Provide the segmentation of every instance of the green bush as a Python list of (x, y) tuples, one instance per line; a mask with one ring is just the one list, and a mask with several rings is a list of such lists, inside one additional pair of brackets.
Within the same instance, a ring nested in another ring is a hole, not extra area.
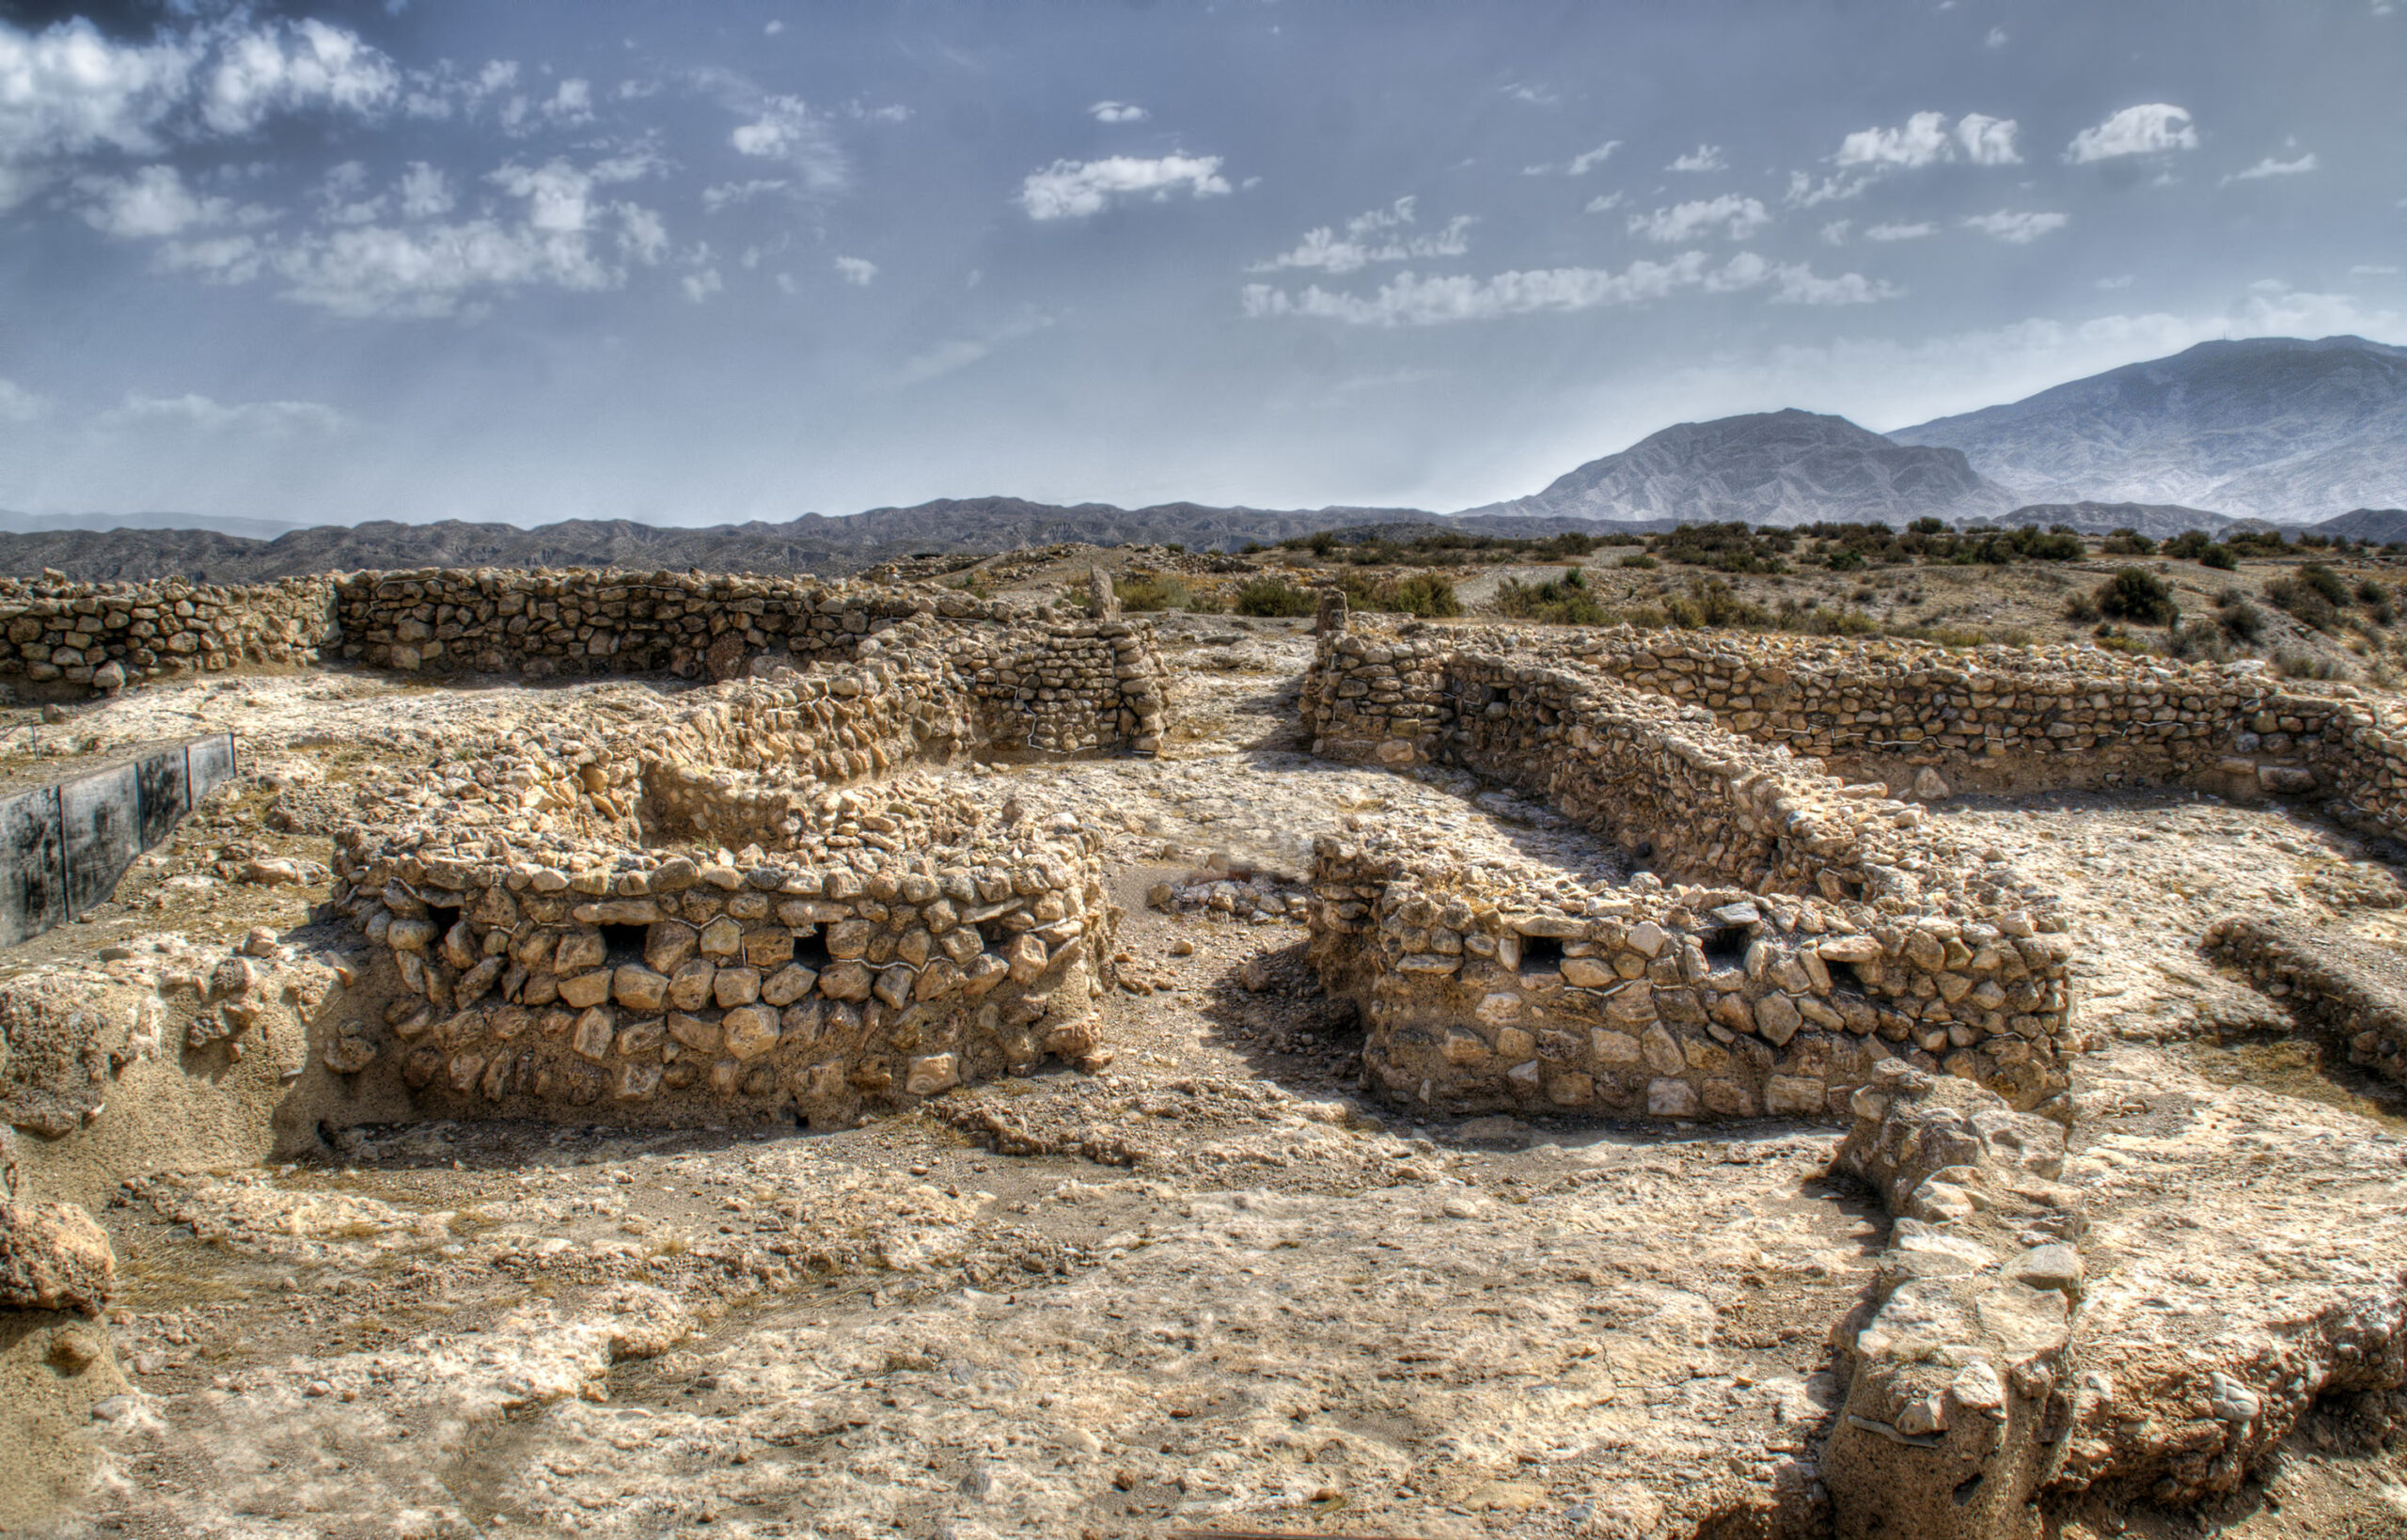
[(1621, 556), (1615, 562), (1615, 566), (1622, 569), (1650, 571), (1659, 569), (1660, 564), (1655, 557), (1643, 553)]
[(1508, 617), (1565, 625), (1597, 625), (1611, 623), (1613, 618), (1587, 588), (1582, 569), (1571, 568), (1561, 577), (1534, 585), (1507, 577), (1500, 585), (1497, 596), (1498, 608)]
[(1191, 595), (1186, 583), (1175, 577), (1151, 574), (1134, 574), (1114, 578), (1114, 593), (1125, 612), (1144, 613), (1188, 607)]
[(1463, 607), (1450, 581), (1432, 573), (1420, 573), (1406, 577), (1374, 580), (1351, 572), (1341, 574), (1338, 581), (1353, 607), (1372, 611), (1409, 614), (1422, 619), (1455, 617), (1463, 614)]
[(2236, 555), (2229, 546), (2222, 543), (2210, 543), (2206, 546), (2197, 558), (2203, 565), (2216, 570), (2228, 571), (2236, 570), (2237, 564)]
[(2343, 606), (2351, 602), (2351, 592), (2347, 581), (2333, 568), (2321, 561), (2310, 561), (2299, 569), (2298, 579), (2306, 584), (2334, 606)]
[(2101, 554), (2122, 556), (2144, 556), (2155, 554), (2156, 542), (2127, 526), (2114, 530), (2101, 545)]
[(1719, 627), (1767, 628), (1771, 622), (1771, 614), (1761, 605), (1739, 597), (1725, 580), (1717, 577), (1708, 581), (1691, 578), (1686, 594), (1666, 600), (1665, 607), (1674, 623), (1684, 629)]
[(2300, 576), (2277, 579), (2265, 587), (2264, 594), (2269, 601), (2310, 627), (2327, 631), (2338, 622), (2338, 612), (2335, 604), (2318, 587)]
[(2153, 574), (2137, 566), (2124, 566), (2098, 587), (2092, 598), (2100, 613), (2107, 618), (2135, 621), (2142, 624), (2170, 626), (2177, 622), (2179, 614), (2170, 587)]
[(2218, 622), (2222, 630), (2236, 642), (2254, 643), (2261, 636), (2264, 627), (2264, 613), (2237, 590), (2227, 589), (2218, 597)]
[(1318, 602), (1313, 593), (1297, 586), (1283, 576), (1272, 574), (1251, 579), (1238, 589), (1235, 605), (1237, 614), (1251, 617), (1301, 617), (1315, 613)]

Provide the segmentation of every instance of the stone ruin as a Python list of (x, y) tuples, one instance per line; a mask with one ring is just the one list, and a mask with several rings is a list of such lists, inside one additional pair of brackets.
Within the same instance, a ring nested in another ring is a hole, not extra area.
[[(431, 1104), (465, 1114), (546, 1114), (688, 1124), (727, 1115), (789, 1115), (824, 1126), (848, 1120), (862, 1105), (917, 1098), (1032, 1065), (1046, 1053), (1091, 1068), (1108, 1061), (1088, 1016), (1109, 979), (1116, 913), (1101, 886), (1100, 841), (1075, 820), (947, 791), (909, 772), (999, 752), (1157, 743), (1165, 708), (1159, 659), (1145, 630), (1116, 620), (981, 623), (921, 607), (890, 619), (891, 597), (848, 607), (822, 601), (781, 654), (754, 653), (747, 677), (688, 697), (667, 731), (504, 735), (490, 753), (439, 784), (386, 786), (337, 838), (338, 906), (363, 926), (391, 1000), (380, 1021), (353, 1022), (323, 1045), (326, 1066), (350, 1076), (388, 1056)], [(376, 585), (396, 601), (457, 590), (415, 581)]]

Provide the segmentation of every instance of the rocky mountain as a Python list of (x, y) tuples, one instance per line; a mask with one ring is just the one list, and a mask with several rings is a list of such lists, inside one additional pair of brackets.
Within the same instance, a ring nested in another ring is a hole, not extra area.
[(2206, 505), (2231, 515), (2311, 524), (2353, 509), (2407, 503), (2407, 349), (2340, 335), (2320, 339), (2264, 338), (2203, 343), (2170, 357), (2135, 364), (2054, 387), (2019, 401), (1917, 425), (1889, 435), (1899, 444), (1960, 449), (1978, 472), (2037, 501), (2100, 500)]
[(2020, 500), (1975, 473), (1960, 450), (1901, 446), (1841, 417), (1790, 410), (1674, 425), (1627, 449), (1581, 465), (1533, 495), (1467, 511), (1467, 515), (1572, 516), (1612, 521), (1667, 519), (1684, 522), (1740, 521), (1786, 526), (1826, 521), (1903, 525), (1925, 515), (1954, 520), (2001, 515)]
[(527, 530), (501, 524), (380, 522), (295, 529), (272, 540), (248, 539), (210, 528), (58, 529), (0, 536), (0, 574), (28, 576), (51, 567), (83, 580), (138, 580), (183, 573), (208, 582), (250, 582), (285, 575), (367, 568), (590, 566), (837, 575), (918, 553), (988, 552), (1068, 542), (1096, 543), (1182, 543), (1200, 549), (1271, 542), (1325, 527), (1433, 517), (1418, 511), (1349, 508), (1280, 511), (1177, 503), (1127, 511), (1103, 504), (1061, 506), (991, 497), (944, 500), (839, 517), (810, 514), (790, 522), (669, 528), (621, 521), (568, 521)]
[(2312, 532), (2334, 537), (2342, 537), (2382, 544), (2407, 542), (2407, 508), (2380, 509), (2361, 508), (2312, 526)]

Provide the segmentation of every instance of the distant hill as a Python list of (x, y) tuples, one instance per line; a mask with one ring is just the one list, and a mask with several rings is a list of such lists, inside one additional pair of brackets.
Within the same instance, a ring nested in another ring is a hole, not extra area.
[(568, 521), (526, 530), (500, 524), (381, 522), (296, 529), (265, 542), (203, 529), (61, 530), (0, 536), (0, 574), (31, 576), (49, 567), (87, 581), (133, 581), (182, 574), (205, 582), (237, 583), (314, 573), (433, 566), (561, 567), (578, 566), (840, 575), (920, 552), (988, 552), (1069, 542), (1101, 544), (1183, 543), (1195, 548), (1231, 548), (1346, 525), (1433, 519), (1420, 511), (1347, 508), (1282, 511), (1172, 504), (1130, 511), (1098, 503), (1063, 507), (1002, 497), (943, 500), (841, 517), (810, 514), (784, 524), (751, 523), (703, 527), (660, 527), (625, 521)]
[(2320, 339), (2265, 338), (2202, 343), (2172, 357), (2136, 364), (2062, 385), (2013, 403), (1923, 423), (1888, 435), (1898, 444), (1959, 449), (1976, 471), (2037, 502), (2098, 500), (2211, 506), (2229, 514), (2296, 524), (2330, 519), (2345, 510), (2407, 503), (2407, 349), (2344, 336)]
[(1901, 446), (1844, 418), (1790, 410), (1676, 425), (1651, 435), (1626, 450), (1587, 463), (1529, 496), (1466, 511), (1464, 516), (1568, 516), (1607, 521), (1743, 522), (1785, 526), (1829, 521), (1901, 526), (1927, 515), (1952, 521), (2005, 514), (2019, 499), (1975, 474), (1961, 452), (1948, 448)]
[(2380, 509), (2361, 508), (2312, 526), (2312, 532), (2334, 537), (2342, 537), (2382, 544), (2407, 541), (2407, 509)]

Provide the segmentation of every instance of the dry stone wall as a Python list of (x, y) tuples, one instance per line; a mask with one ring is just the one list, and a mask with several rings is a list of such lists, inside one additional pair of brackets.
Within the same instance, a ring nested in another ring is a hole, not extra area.
[(244, 587), (196, 585), (177, 578), (143, 584), (102, 585), (0, 578), (0, 674), (32, 684), (111, 686), (131, 681), (235, 668), (314, 664), (336, 634), (334, 582), (323, 577), (307, 577)]
[(1399, 829), (1316, 845), (1312, 959), (1331, 988), (1354, 998), (1367, 1016), (1366, 1074), (1390, 1097), (1455, 1108), (1554, 1108), (1672, 1118), (1836, 1115), (1881, 1061), (1899, 1056), (1980, 1082), (2027, 1108), (2063, 1089), (2072, 945), (2052, 905), (2007, 867), (1959, 848), (1911, 805), (1849, 791), (1788, 752), (1729, 733), (1705, 711), (1634, 691), (1603, 672), (1527, 653), (1475, 652), (1453, 633), (1329, 629), (1304, 702), (1322, 752), (1398, 763), (1442, 761), (1525, 789), (1659, 868), (1624, 885), (1589, 888), (1542, 866), (1463, 866)]
[[(1015, 659), (1042, 655), (1054, 632), (970, 634), (924, 616), (867, 635), (843, 657), (701, 691), (666, 730), (577, 736), (569, 729), (514, 731), (438, 784), (390, 786), (337, 841), (338, 892), (393, 972), (385, 1020), (354, 1022), (328, 1043), (326, 1064), (347, 1075), (395, 1056), (408, 1083), (436, 1106), (641, 1122), (789, 1115), (822, 1124), (1031, 1066), (1046, 1054), (1091, 1066), (1107, 1057), (1094, 1035), (1091, 1000), (1106, 987), (1116, 912), (1101, 885), (1100, 837), (1066, 814), (1048, 815), (914, 772), (981, 747), (1009, 696), (996, 688)], [(1104, 621), (1067, 637), (1112, 654), (1125, 627)]]
[[(2277, 680), (2261, 662), (2200, 667), (2081, 647), (1955, 649), (1885, 639), (1857, 642), (1622, 629), (1528, 633), (1480, 627), (1443, 632), (1461, 650), (1531, 652), (1592, 668), (1642, 690), (1710, 710), (1726, 730), (1821, 761), (1848, 774), (1908, 786), (1927, 769), (1957, 792), (2181, 784), (2227, 794), (2318, 795), (2392, 834), (2407, 833), (2407, 722), (2342, 684), (2309, 685)], [(1307, 726), (1331, 739), (1331, 752), (1395, 756), (1451, 729), (1453, 706), (1439, 694), (1344, 697), (1334, 692), (1307, 703)]]
[(2256, 986), (2309, 1023), (2331, 1034), (2351, 1062), (2396, 1080), (2407, 1081), (2407, 969), (2395, 951), (2290, 922), (2233, 915), (2218, 920), (2205, 932), (2201, 948), (2210, 957), (2245, 972)]

